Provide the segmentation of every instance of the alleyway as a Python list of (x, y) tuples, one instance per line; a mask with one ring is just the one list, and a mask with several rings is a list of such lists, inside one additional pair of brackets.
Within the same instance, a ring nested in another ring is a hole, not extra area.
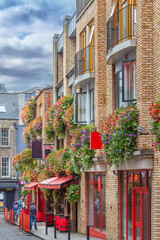
[(3, 240), (23, 240), (21, 239), (26, 240), (38, 240), (38, 238), (29, 234), (25, 233), (21, 231), (19, 231), (18, 226), (13, 225), (5, 222), (3, 217), (5, 216), (2, 214), (0, 214), (0, 239)]
[[(48, 235), (45, 234), (45, 223), (41, 222), (37, 222), (38, 231), (37, 232), (34, 228), (34, 226), (31, 234), (30, 233), (26, 233), (21, 231), (18, 226), (7, 223), (5, 222), (3, 214), (0, 214), (0, 240), (29, 240), (27, 239), (34, 240), (42, 239), (45, 240), (53, 240), (54, 238), (54, 228), (48, 228)], [(71, 233), (70, 239), (73, 240), (86, 240), (87, 236), (79, 234), (73, 233)], [(68, 240), (68, 232), (62, 233), (58, 231), (57, 231), (57, 240)], [(98, 240), (99, 238), (90, 237), (90, 240)], [(18, 225), (18, 221), (17, 224)]]

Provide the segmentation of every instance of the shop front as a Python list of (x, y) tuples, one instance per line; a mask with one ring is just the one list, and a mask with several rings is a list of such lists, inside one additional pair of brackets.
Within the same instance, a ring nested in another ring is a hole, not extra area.
[(151, 170), (137, 170), (133, 171), (129, 171), (120, 171), (120, 208), (121, 228), (120, 226), (121, 232), (121, 239), (126, 240), (151, 240)]
[[(38, 186), (45, 194), (46, 195), (45, 200), (46, 198), (45, 207), (45, 217), (46, 217), (51, 219), (51, 217), (57, 219), (62, 219), (67, 222), (69, 219), (73, 221), (73, 222), (77, 220), (73, 217), (72, 209), (66, 199), (65, 194), (67, 187), (68, 187), (72, 184), (76, 183), (75, 177), (53, 177), (48, 179), (47, 179), (39, 183)], [(49, 196), (50, 194), (50, 201), (47, 200), (47, 195)], [(68, 224), (67, 227), (68, 229)]]
[(44, 218), (45, 212), (45, 208), (44, 210), (45, 202), (44, 193), (40, 190), (38, 186), (38, 182), (33, 182), (29, 183), (30, 184), (24, 186), (24, 190), (30, 191), (29, 192), (29, 193), (27, 197), (27, 208), (22, 210), (24, 213), (28, 213), (29, 215), (29, 211), (31, 203), (31, 202), (35, 202), (34, 203), (37, 208), (37, 221), (42, 221), (45, 217)]
[(94, 172), (90, 173), (87, 173), (87, 225), (90, 225), (90, 235), (96, 237), (100, 239), (106, 239), (106, 174), (102, 172)]

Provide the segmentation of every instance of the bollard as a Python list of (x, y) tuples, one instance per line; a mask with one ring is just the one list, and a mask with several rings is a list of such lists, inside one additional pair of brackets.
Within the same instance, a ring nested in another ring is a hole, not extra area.
[(71, 222), (69, 220), (68, 225), (68, 240), (70, 240), (70, 236), (71, 228)]
[(47, 217), (45, 218), (46, 222), (46, 226), (45, 224), (46, 229), (45, 233), (47, 234), (45, 235), (48, 235), (47, 222)]
[(56, 236), (56, 219), (54, 219), (54, 238), (58, 238)]
[(87, 240), (89, 240), (89, 228), (94, 226), (90, 225), (87, 225), (86, 228), (87, 226)]

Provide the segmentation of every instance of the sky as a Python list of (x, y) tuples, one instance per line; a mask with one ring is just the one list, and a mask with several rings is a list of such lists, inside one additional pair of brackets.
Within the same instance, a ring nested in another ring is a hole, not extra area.
[(52, 44), (54, 33), (62, 33), (63, 21), (65, 15), (73, 15), (76, 8), (76, 0), (0, 0), (0, 84), (4, 84), (8, 92), (21, 92), (34, 87), (44, 87), (53, 85), (53, 59), (52, 55), (53, 51)]

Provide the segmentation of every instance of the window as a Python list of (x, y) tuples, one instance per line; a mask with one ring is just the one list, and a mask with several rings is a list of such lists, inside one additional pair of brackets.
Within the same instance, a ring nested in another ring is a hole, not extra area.
[(83, 93), (77, 93), (76, 96), (75, 114), (75, 123), (86, 123), (86, 97), (87, 93), (85, 92), (81, 92)]
[(118, 107), (122, 106), (122, 71), (120, 71), (116, 73), (115, 76), (115, 109), (120, 108)]
[(122, 101), (125, 102), (131, 102), (136, 101), (136, 61), (134, 60), (126, 60), (122, 61)]
[(57, 137), (57, 150), (60, 150), (58, 149), (64, 148), (64, 139), (59, 140)]
[(1, 145), (4, 146), (8, 146), (9, 144), (9, 129), (2, 129), (1, 132)]
[(9, 158), (2, 158), (2, 165), (1, 176), (4, 177), (9, 177), (10, 173), (9, 171), (9, 167), (10, 163), (9, 162)]
[(42, 116), (42, 104), (40, 104), (39, 109), (39, 115)]
[(90, 111), (91, 123), (94, 123), (95, 120), (94, 115), (94, 89), (91, 89), (90, 92)]
[(63, 97), (63, 85), (57, 89), (57, 100), (58, 100)]

